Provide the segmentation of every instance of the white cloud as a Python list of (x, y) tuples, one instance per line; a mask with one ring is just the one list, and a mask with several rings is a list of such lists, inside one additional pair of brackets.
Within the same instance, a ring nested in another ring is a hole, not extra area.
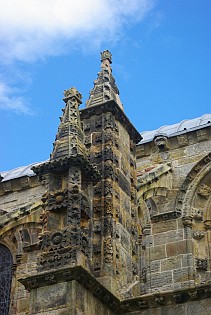
[(1, 1), (0, 6), (0, 46), (1, 62), (11, 62), (15, 60), (32, 61), (50, 55), (60, 54), (66, 45), (74, 47), (74, 40), (78, 43), (85, 40), (90, 40), (90, 45), (114, 39), (125, 23), (142, 20), (152, 8), (155, 0), (12, 0), (8, 1)]
[(6, 83), (0, 83), (0, 109), (10, 110), (17, 113), (30, 114), (32, 113), (28, 105), (17, 89), (13, 88), (16, 80), (17, 69), (11, 74), (8, 69), (9, 64), (14, 66), (14, 68), (18, 68), (16, 61), (31, 62), (50, 56), (63, 54), (73, 49), (99, 49), (101, 44), (111, 41), (113, 42), (119, 38), (124, 25), (141, 21), (153, 7), (156, 0), (11, 0), (7, 1), (0, 1), (0, 63), (6, 70)]
[(6, 110), (10, 110), (14, 111), (18, 113), (27, 114), (32, 114), (31, 110), (29, 108), (23, 98), (17, 95), (18, 94), (18, 90), (10, 87), (4, 83), (0, 82), (0, 109)]

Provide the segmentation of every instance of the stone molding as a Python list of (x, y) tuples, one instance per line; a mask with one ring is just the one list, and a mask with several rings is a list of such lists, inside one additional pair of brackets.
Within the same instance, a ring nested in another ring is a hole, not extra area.
[(87, 159), (80, 155), (76, 156), (71, 156), (58, 159), (46, 162), (38, 166), (32, 167), (32, 169), (38, 176), (42, 178), (42, 175), (50, 173), (55, 173), (64, 172), (68, 170), (70, 166), (79, 166), (86, 175), (90, 180), (95, 182), (99, 180), (100, 178), (100, 174), (94, 166), (90, 164), (90, 163)]
[(211, 298), (211, 281), (207, 282), (206, 284), (189, 287), (189, 288), (172, 291), (168, 291), (161, 293), (156, 293), (146, 294), (136, 298), (120, 300), (100, 283), (97, 279), (81, 266), (76, 266), (78, 267), (67, 268), (41, 273), (41, 274), (19, 279), (19, 280), (25, 287), (29, 291), (41, 287), (58, 283), (76, 280), (95, 296), (98, 299), (110, 309), (116, 313), (122, 313), (139, 311), (143, 309), (151, 309), (162, 306), (172, 305), (185, 303), (189, 301), (194, 301)]
[(22, 176), (24, 177), (15, 178), (2, 182), (0, 182), (0, 196), (6, 194), (13, 192), (20, 191), (26, 189), (32, 188), (40, 185), (40, 183), (36, 177), (34, 176)]
[(156, 222), (165, 221), (179, 218), (181, 215), (181, 211), (177, 210), (173, 211), (167, 212), (166, 213), (162, 213), (155, 215), (151, 216), (151, 222), (155, 223)]
[(165, 163), (167, 164), (163, 164), (159, 165), (148, 172), (138, 177), (138, 189), (144, 185), (151, 183), (154, 181), (158, 180), (158, 178), (164, 174), (165, 174), (172, 170), (171, 163)]
[(119, 122), (123, 123), (122, 124), (130, 135), (132, 140), (136, 143), (140, 142), (142, 138), (140, 134), (132, 124), (123, 111), (118, 105), (115, 101), (112, 100), (105, 103), (85, 108), (81, 110), (80, 111), (81, 119), (83, 122), (83, 119), (88, 118), (93, 115), (99, 115), (105, 112), (111, 112)]
[[(24, 206), (17, 209), (15, 211), (9, 212), (1, 216), (0, 217), (0, 228), (2, 228), (6, 225), (15, 223), (15, 225), (19, 225), (21, 223), (18, 221), (26, 216), (28, 216), (33, 213), (31, 212), (38, 211), (40, 207), (41, 210), (42, 203), (40, 202), (29, 206)], [(30, 221), (30, 217), (27, 222), (28, 224)], [(34, 220), (31, 221), (34, 222)], [(1, 232), (0, 234), (1, 236)], [(38, 217), (39, 219), (39, 216)]]
[(191, 203), (195, 194), (200, 183), (206, 175), (210, 172), (211, 172), (211, 153), (207, 155), (198, 162), (191, 170), (186, 177), (178, 192), (175, 204), (176, 209), (181, 211), (184, 217), (188, 217), (192, 216), (192, 214)]
[[(187, 130), (181, 131), (178, 133), (168, 135), (168, 141), (169, 149), (176, 149), (191, 145), (197, 143), (198, 143), (209, 140), (211, 135), (211, 131), (210, 133), (211, 128), (211, 124), (204, 126), (198, 126), (198, 129), (192, 130)], [(141, 143), (138, 144), (137, 149), (139, 157), (141, 157), (146, 156), (151, 154), (156, 146), (156, 145), (153, 138), (151, 140)]]

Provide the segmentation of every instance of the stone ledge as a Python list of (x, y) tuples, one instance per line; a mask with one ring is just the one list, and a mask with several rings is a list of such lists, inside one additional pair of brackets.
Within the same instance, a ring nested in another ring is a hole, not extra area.
[(88, 179), (89, 177), (91, 181), (96, 182), (101, 178), (101, 176), (97, 169), (85, 158), (81, 155), (77, 155), (75, 156), (71, 156), (48, 161), (37, 166), (32, 167), (31, 169), (37, 174), (40, 179), (42, 178), (42, 175), (50, 173), (60, 173), (68, 170), (70, 166), (80, 166), (80, 167), (87, 177)]
[(162, 164), (157, 166), (153, 168), (147, 172), (140, 176), (138, 176), (138, 189), (139, 189), (143, 186), (147, 184), (151, 183), (154, 181), (158, 180), (158, 178), (164, 174), (168, 173), (168, 172), (172, 171), (172, 168), (171, 163), (165, 163), (167, 164)]
[(176, 210), (168, 212), (157, 214), (158, 215), (153, 215), (151, 218), (151, 222), (155, 223), (156, 222), (165, 221), (179, 218), (180, 217), (182, 213), (181, 210)]
[[(41, 203), (35, 203), (37, 204), (33, 204), (26, 206), (21, 207), (13, 211), (9, 212), (5, 214), (0, 217), (0, 228), (2, 228), (9, 223), (18, 222), (18, 220), (19, 220), (25, 216), (27, 216), (33, 213), (33, 211), (34, 211), (38, 210), (41, 206)], [(1, 236), (1, 232), (0, 234)]]
[(25, 190), (36, 187), (41, 185), (37, 178), (36, 178), (35, 174), (31, 176), (25, 176), (17, 178), (12, 178), (2, 182), (0, 180), (0, 196), (14, 192), (18, 192), (22, 190)]
[(138, 311), (138, 310), (156, 308), (162, 306), (180, 304), (190, 301), (194, 301), (211, 298), (211, 281), (207, 282), (206, 284), (194, 286), (184, 289), (157, 293), (145, 294), (139, 297), (122, 300), (120, 300), (107, 289), (93, 276), (81, 266), (72, 267), (41, 273), (41, 274), (19, 279), (19, 281), (24, 285), (27, 290), (30, 290), (58, 283), (76, 280), (88, 290), (98, 299), (110, 309), (116, 313), (122, 313)]
[(85, 109), (80, 110), (81, 120), (86, 119), (93, 115), (99, 115), (105, 112), (111, 112), (115, 117), (118, 121), (120, 121), (125, 128), (131, 136), (132, 140), (136, 143), (138, 143), (141, 141), (142, 137), (140, 134), (132, 124), (125, 114), (116, 102), (112, 100), (108, 101), (108, 102), (88, 107), (84, 108)]

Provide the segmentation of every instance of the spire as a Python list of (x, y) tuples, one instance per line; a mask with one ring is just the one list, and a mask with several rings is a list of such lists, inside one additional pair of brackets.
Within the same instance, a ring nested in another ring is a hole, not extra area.
[(123, 106), (119, 97), (119, 91), (116, 85), (115, 80), (112, 74), (111, 64), (112, 62), (112, 54), (107, 50), (106, 50), (101, 53), (101, 70), (98, 74), (98, 78), (94, 82), (94, 88), (90, 91), (90, 95), (89, 98), (86, 103), (86, 107), (88, 107), (101, 104), (111, 100), (114, 100), (119, 106), (123, 111)]
[(82, 95), (76, 90), (77, 89), (73, 87), (64, 91), (64, 99), (63, 99), (66, 104), (65, 108), (63, 110), (63, 114), (60, 118), (61, 122), (59, 126), (54, 145), (53, 151), (51, 155), (50, 160), (54, 160), (60, 158), (72, 156), (81, 155), (85, 156), (85, 148), (83, 143), (84, 141), (84, 136), (81, 125), (79, 110), (79, 106), (82, 102), (81, 103)]

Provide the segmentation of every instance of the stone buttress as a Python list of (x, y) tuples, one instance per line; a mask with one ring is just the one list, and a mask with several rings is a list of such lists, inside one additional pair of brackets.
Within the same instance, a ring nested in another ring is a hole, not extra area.
[(85, 144), (91, 164), (95, 164), (102, 178), (94, 187), (93, 200), (93, 258), (94, 276), (109, 289), (119, 295), (128, 295), (137, 281), (138, 269), (138, 227), (136, 199), (136, 162), (135, 158), (136, 150), (136, 145), (141, 139), (140, 135), (130, 122), (124, 113), (122, 104), (119, 97), (119, 92), (112, 74), (111, 63), (111, 53), (105, 50), (101, 55), (101, 69), (90, 93), (90, 97), (86, 103), (86, 108), (81, 110), (81, 115), (85, 137)]
[(40, 177), (48, 175), (48, 190), (42, 197), (44, 212), (43, 214), (44, 226), (43, 234), (40, 236), (41, 240), (41, 249), (42, 253), (39, 259), (40, 266), (39, 270), (63, 267), (68, 264), (75, 265), (80, 264), (89, 270), (91, 269), (92, 246), (92, 214), (90, 194), (92, 189), (92, 184), (96, 179), (97, 175), (96, 171), (87, 159), (84, 144), (84, 137), (81, 125), (79, 111), (78, 107), (81, 103), (81, 95), (74, 87), (64, 92), (64, 98), (65, 106), (54, 144), (54, 148), (49, 161), (33, 169)]

